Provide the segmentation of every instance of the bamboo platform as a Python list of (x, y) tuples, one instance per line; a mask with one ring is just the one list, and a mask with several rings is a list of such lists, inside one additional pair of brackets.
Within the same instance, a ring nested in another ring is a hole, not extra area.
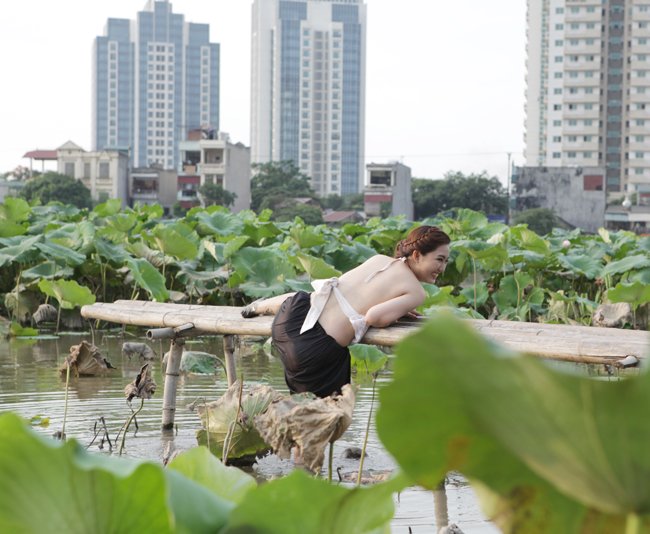
[[(516, 351), (556, 360), (597, 364), (613, 364), (629, 355), (633, 355), (642, 362), (648, 354), (650, 347), (650, 332), (644, 331), (607, 328), (491, 320), (471, 320), (466, 320), (482, 334)], [(240, 315), (241, 308), (231, 307), (196, 305), (187, 305), (141, 301), (119, 300), (113, 303), (97, 303), (83, 307), (81, 313), (84, 318), (122, 324), (153, 328), (169, 327), (174, 328), (191, 323), (198, 332), (223, 335), (247, 335), (270, 336), (272, 317), (266, 316), (244, 319)], [(407, 335), (417, 330), (422, 323), (418, 320), (405, 320), (386, 328), (370, 328), (362, 342), (376, 345), (393, 346)]]

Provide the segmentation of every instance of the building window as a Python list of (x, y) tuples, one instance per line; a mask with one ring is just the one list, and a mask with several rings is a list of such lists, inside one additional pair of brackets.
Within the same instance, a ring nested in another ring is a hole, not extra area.
[(110, 177), (109, 172), (109, 163), (107, 162), (100, 162), (99, 165), (99, 173), (98, 177), (101, 178), (108, 178)]
[(70, 162), (66, 162), (64, 167), (65, 171), (64, 170), (65, 175), (71, 177), (71, 178), (75, 178), (75, 164)]
[(558, 159), (561, 158), (561, 153), (559, 152), (553, 152), (552, 156), (554, 159)]

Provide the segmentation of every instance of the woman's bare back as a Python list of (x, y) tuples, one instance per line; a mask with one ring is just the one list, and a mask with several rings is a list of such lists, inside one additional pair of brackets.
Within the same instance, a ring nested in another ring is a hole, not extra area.
[[(388, 303), (381, 310), (378, 325), (376, 320), (369, 321), (369, 326), (384, 326), (393, 322), (419, 305), (424, 301), (425, 293), (421, 285), (409, 267), (404, 262), (385, 255), (377, 255), (367, 259), (364, 263), (340, 276), (338, 288), (354, 309), (368, 320), (368, 312), (371, 308)], [(354, 332), (349, 320), (340, 308), (336, 299), (331, 296), (318, 320), (326, 332), (344, 346), (349, 345), (354, 338)], [(388, 267), (384, 272), (377, 272), (384, 267)]]

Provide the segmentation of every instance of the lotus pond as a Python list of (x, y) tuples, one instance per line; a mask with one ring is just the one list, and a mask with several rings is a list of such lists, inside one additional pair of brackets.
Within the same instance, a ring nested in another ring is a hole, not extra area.
[[(91, 342), (91, 336), (77, 333), (64, 333), (57, 336), (42, 336), (38, 340), (0, 339), (0, 411), (12, 411), (31, 421), (32, 427), (46, 436), (52, 436), (63, 428), (65, 407), (65, 378), (58, 371), (72, 347), (85, 339)], [(64, 430), (68, 438), (74, 437), (91, 452), (116, 456), (120, 447), (114, 438), (132, 413), (125, 401), (124, 387), (135, 378), (143, 362), (136, 357), (130, 358), (122, 354), (121, 345), (126, 341), (145, 341), (140, 332), (130, 333), (118, 330), (95, 333), (95, 343), (116, 369), (103, 376), (70, 378)], [(185, 407), (198, 399), (214, 400), (225, 392), (227, 384), (223, 371), (216, 375), (192, 374), (181, 376), (177, 397), (176, 430), (172, 435), (163, 435), (160, 429), (162, 408), (163, 378), (159, 356), (168, 350), (168, 341), (148, 343), (158, 356), (153, 365), (153, 377), (158, 386), (156, 392), (137, 415), (138, 431), (132, 426), (127, 434), (123, 456), (161, 462), (173, 452), (197, 447), (196, 432), (200, 427), (199, 416)], [(417, 486), (411, 486), (394, 497), (395, 515), (391, 523), (391, 532), (437, 532), (435, 507), (447, 506), (449, 522), (456, 523), (467, 533), (491, 533), (500, 531), (483, 517), (472, 489), (460, 475), (451, 475), (447, 478), (446, 493), (434, 493)], [(359, 388), (352, 424), (335, 446), (333, 468), (339, 467), (342, 474), (356, 475), (359, 460), (345, 458), (345, 448), (363, 446), (372, 394), (372, 383), (362, 383)], [(260, 343), (242, 343), (237, 352), (237, 365), (246, 382), (265, 382), (280, 391), (286, 391), (280, 362), (267, 353)], [(373, 417), (363, 472), (379, 474), (394, 470), (396, 464), (382, 446), (375, 433)], [(261, 481), (285, 475), (295, 468), (292, 462), (269, 455), (259, 459), (249, 472)], [(202, 337), (186, 340), (186, 349), (221, 355), (222, 339), (218, 337)], [(378, 379), (379, 386), (389, 380), (392, 373), (390, 362)]]

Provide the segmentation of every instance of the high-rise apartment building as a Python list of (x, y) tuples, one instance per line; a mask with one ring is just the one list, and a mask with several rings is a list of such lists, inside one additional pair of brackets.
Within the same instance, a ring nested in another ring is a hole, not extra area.
[(605, 168), (605, 189), (609, 192), (650, 192), (650, 52), (650, 1), (644, 0), (528, 0), (527, 27), (526, 166), (600, 166)]
[(165, 169), (177, 168), (179, 142), (185, 138), (188, 131), (199, 128), (219, 128), (219, 44), (209, 42), (209, 28), (207, 24), (185, 23), (183, 15), (172, 13), (172, 4), (166, 0), (149, 0), (142, 11), (137, 14), (137, 20), (109, 19), (103, 36), (95, 38), (93, 57), (93, 119), (92, 132), (94, 149), (115, 148), (130, 150), (132, 167), (160, 166)]
[(253, 0), (251, 98), (251, 161), (256, 162), (291, 160), (311, 179), (311, 184), (317, 195), (360, 193), (364, 182), (365, 60), (366, 5), (360, 0)]

